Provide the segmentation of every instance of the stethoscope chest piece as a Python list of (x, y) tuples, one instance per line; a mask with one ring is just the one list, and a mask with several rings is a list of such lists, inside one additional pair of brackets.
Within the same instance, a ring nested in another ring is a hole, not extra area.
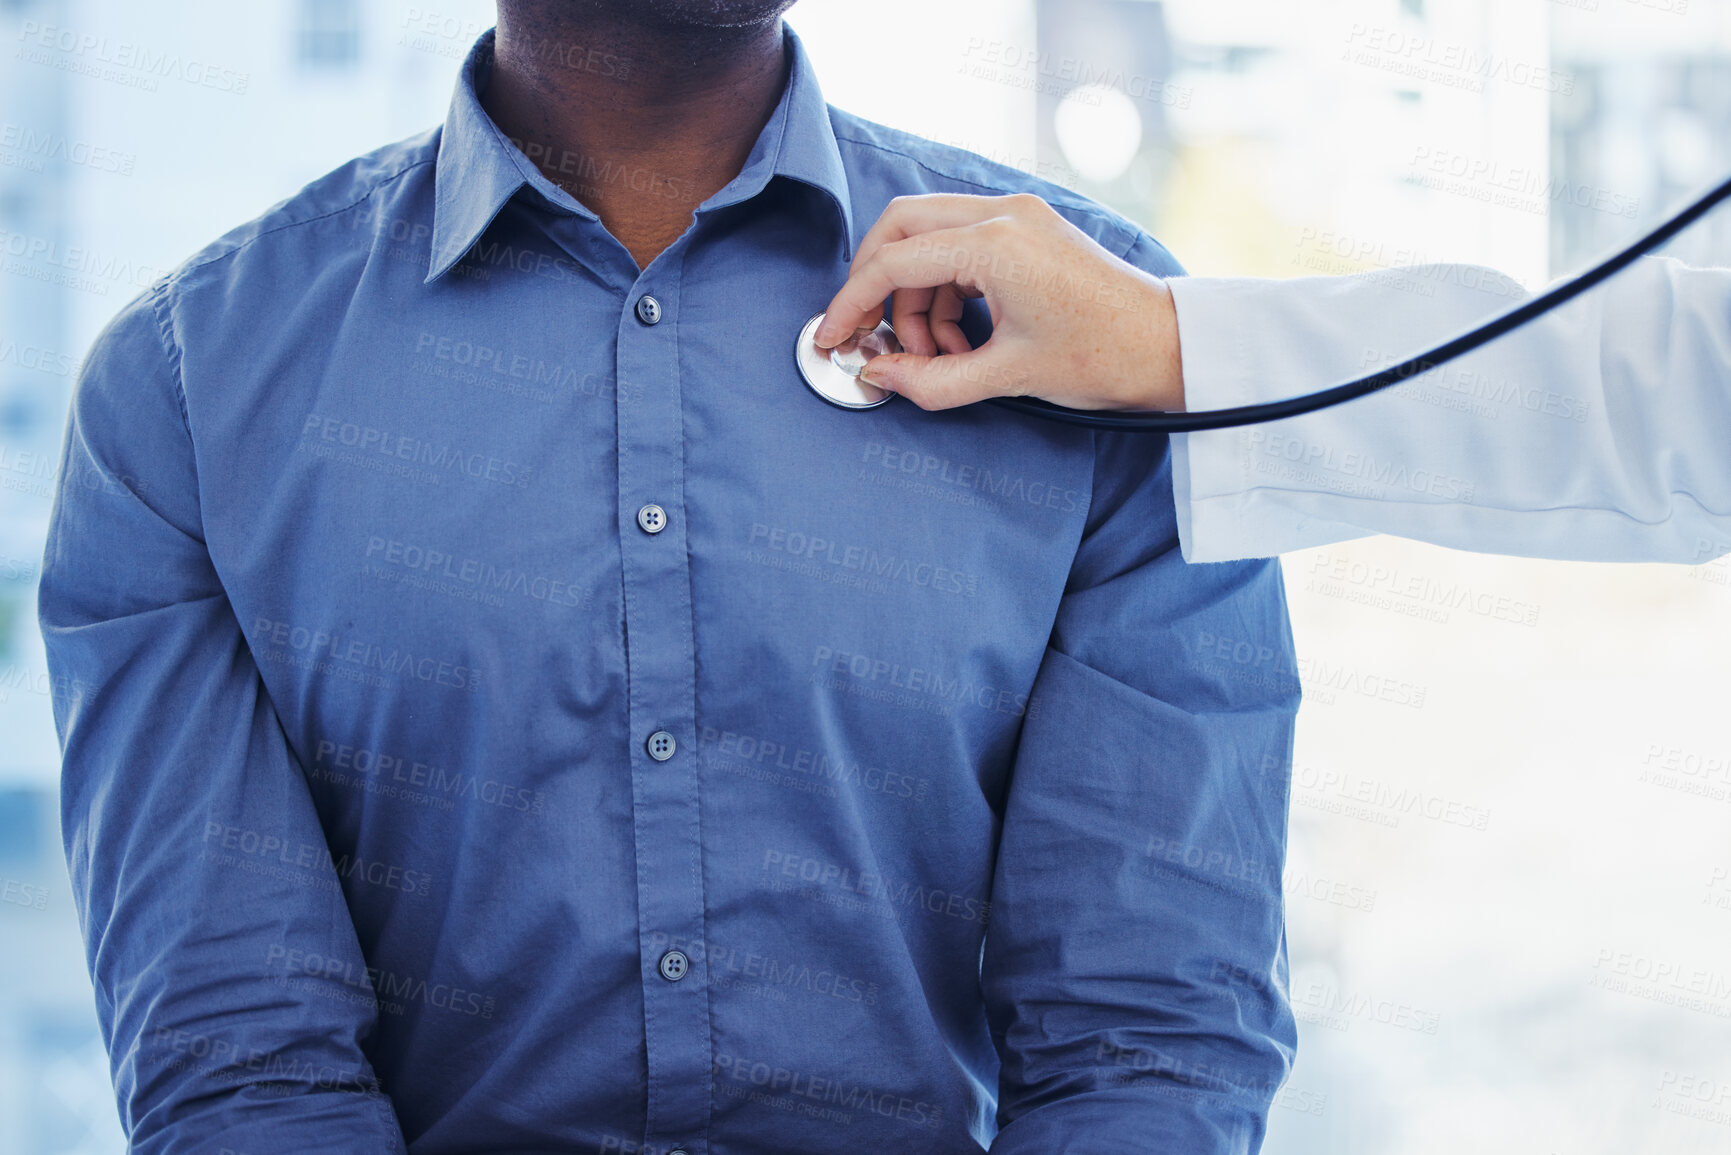
[(820, 312), (809, 319), (802, 328), (796, 343), (796, 363), (806, 384), (822, 400), (842, 408), (853, 410), (871, 409), (891, 401), (895, 394), (860, 381), (858, 375), (867, 361), (877, 355), (902, 351), (889, 324), (883, 321), (871, 332), (844, 342), (831, 351), (823, 349), (814, 344), (813, 336), (824, 315)]

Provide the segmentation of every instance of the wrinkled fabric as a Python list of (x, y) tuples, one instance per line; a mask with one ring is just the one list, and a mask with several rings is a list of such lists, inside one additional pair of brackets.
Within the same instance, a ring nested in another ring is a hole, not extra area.
[[(492, 35), (476, 44), (443, 127), (354, 161), (212, 245), (120, 312), (86, 360), (70, 421), (40, 600), (62, 742), (64, 834), (122, 1114), (135, 1150), (510, 1152), (1240, 1152), (1254, 1149), (1292, 1056), (1280, 890), (1296, 680), (1278, 570), (1269, 562), (1190, 567), (1179, 556), (1166, 441), (1097, 435), (984, 408), (928, 415), (903, 400), (860, 414), (820, 403), (796, 376), (793, 337), (843, 280), (855, 242), (896, 194), (1036, 191), (1115, 253), (1158, 274), (1179, 271), (1153, 239), (1092, 203), (1007, 168), (828, 109), (791, 31), (788, 85), (739, 177), (705, 203), (684, 235), (642, 271), (590, 211), (539, 173), (481, 111)], [(657, 175), (576, 163), (579, 183), (617, 180), (656, 196)], [(1033, 275), (1029, 292), (1094, 292)]]

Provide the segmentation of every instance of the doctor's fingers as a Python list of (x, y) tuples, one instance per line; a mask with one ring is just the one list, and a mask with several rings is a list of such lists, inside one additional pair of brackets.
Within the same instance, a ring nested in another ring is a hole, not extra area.
[(987, 270), (994, 262), (994, 256), (1017, 244), (1014, 237), (1006, 235), (997, 218), (983, 223), (926, 233), (880, 245), (870, 258), (857, 265), (827, 307), (825, 319), (813, 337), (820, 347), (830, 348), (858, 332), (871, 328), (881, 319), (884, 300), (897, 290), (930, 289), (953, 283), (966, 292), (986, 289), (974, 272)]
[(883, 245), (921, 234), (967, 226), (998, 218), (1029, 224), (1045, 216), (1060, 219), (1047, 203), (1035, 195), (1025, 193), (991, 196), (960, 194), (920, 194), (893, 198), (878, 219), (862, 238), (850, 268), (850, 273), (870, 258)]
[(947, 409), (1002, 395), (1025, 395), (1032, 390), (1032, 378), (988, 342), (977, 350), (959, 354), (930, 357), (908, 353), (879, 355), (866, 363), (860, 380), (903, 395), (925, 410)]
[(970, 351), (972, 346), (958, 325), (963, 312), (964, 295), (953, 283), (929, 288), (906, 288), (894, 290), (891, 297), (891, 325), (903, 350), (914, 355), (929, 356), (939, 353), (958, 354)]

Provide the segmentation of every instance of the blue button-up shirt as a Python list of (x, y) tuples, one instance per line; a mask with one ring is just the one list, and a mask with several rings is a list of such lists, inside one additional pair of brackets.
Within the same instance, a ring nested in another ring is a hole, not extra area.
[[(690, 1152), (1241, 1152), (1254, 1149), (1293, 1054), (1280, 891), (1296, 683), (1278, 570), (1269, 562), (1187, 566), (1178, 555), (1166, 442), (1059, 427), (986, 407), (930, 415), (901, 400), (863, 414), (820, 403), (796, 376), (794, 337), (843, 280), (857, 238), (896, 194), (1037, 192), (1112, 252), (1161, 275), (1177, 269), (1153, 239), (1091, 202), (1002, 166), (828, 109), (797, 39), (787, 33), (788, 83), (742, 170), (647, 269), (501, 134), (478, 104), (492, 61), (490, 35), (471, 54), (444, 127), (354, 161), (214, 244), (121, 311), (87, 358), (70, 421), (40, 598), (64, 753), (64, 833), (123, 1120), (137, 1151)], [(658, 175), (583, 161), (571, 179), (658, 194)], [(1027, 293), (1100, 293), (1028, 270)]]

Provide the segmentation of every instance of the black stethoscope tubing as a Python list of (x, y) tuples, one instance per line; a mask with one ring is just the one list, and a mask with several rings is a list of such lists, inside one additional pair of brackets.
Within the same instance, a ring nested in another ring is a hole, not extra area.
[(1260, 404), (1194, 412), (1077, 410), (1026, 397), (991, 397), (992, 404), (1049, 420), (1091, 428), (1129, 432), (1174, 433), (1229, 428), (1274, 421), (1310, 413), (1362, 397), (1443, 365), (1524, 326), (1605, 281), (1689, 227), (1731, 195), (1731, 178), (1726, 179), (1630, 245), (1578, 276), (1557, 285), (1517, 307), (1423, 353), (1359, 379), (1289, 399)]

